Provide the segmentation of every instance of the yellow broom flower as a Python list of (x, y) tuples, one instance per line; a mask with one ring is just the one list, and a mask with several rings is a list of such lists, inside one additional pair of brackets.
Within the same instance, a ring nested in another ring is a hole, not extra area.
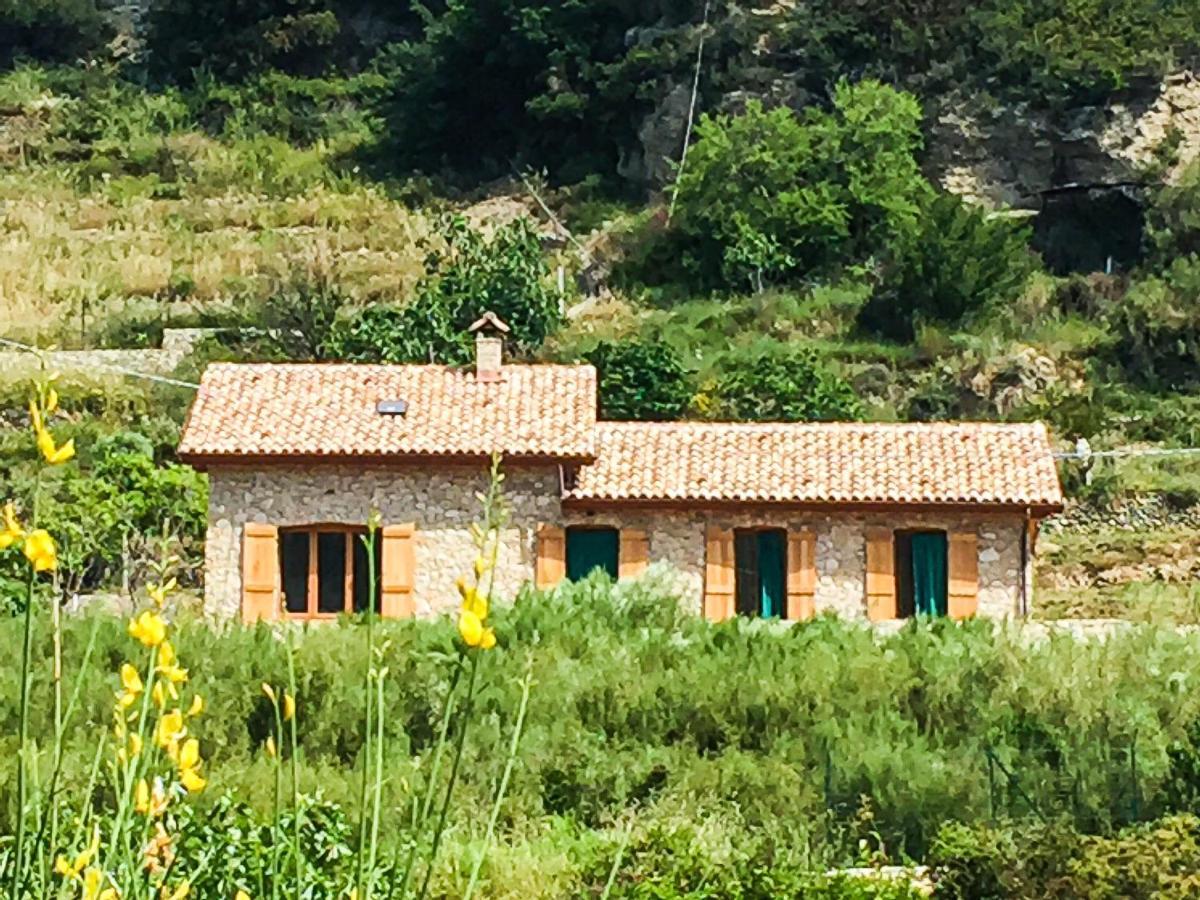
[(206, 787), (206, 780), (194, 769), (186, 769), (180, 773), (180, 782), (187, 791), (193, 794), (201, 792)]
[(54, 540), (45, 529), (34, 529), (25, 539), (23, 547), (24, 553), (36, 572), (52, 571), (57, 564), (57, 548)]
[(43, 429), (37, 432), (37, 445), (45, 460), (51, 465), (57, 465), (67, 462), (75, 456), (75, 448), (73, 439), (70, 439), (60, 447), (56, 445), (52, 436), (47, 430)]
[(496, 645), (496, 638), (494, 630), (490, 627), (484, 629), (484, 631), (480, 641), (480, 648), (484, 650), (490, 650)]
[(159, 720), (156, 732), (156, 740), (159, 746), (165, 749), (176, 743), (187, 735), (182, 713), (178, 710), (174, 710), (163, 715)]
[(157, 613), (148, 610), (129, 622), (128, 630), (129, 635), (148, 647), (158, 647), (166, 638), (166, 626), (162, 619)]
[(121, 665), (120, 674), (121, 682), (125, 691), (134, 695), (140, 694), (144, 688), (140, 675), (134, 666), (127, 662)]
[(148, 815), (150, 808), (150, 790), (147, 781), (143, 778), (138, 781), (135, 788), (135, 798), (134, 807), (136, 812), (142, 815)]
[(181, 769), (197, 768), (200, 764), (199, 743), (196, 738), (189, 738), (183, 744), (180, 751), (179, 760), (179, 765)]
[(163, 900), (184, 900), (189, 896), (190, 890), (190, 886), (188, 882), (184, 880), (173, 892), (169, 893), (164, 885), (160, 891), (160, 897)]
[(55, 863), (55, 871), (63, 877), (73, 879), (78, 877), (99, 851), (100, 835), (98, 827), (93, 830), (93, 837), (89, 846), (79, 853), (72, 862), (64, 856), (58, 856)]
[(478, 618), (482, 621), (487, 617), (489, 611), (489, 607), (487, 598), (479, 593), (475, 588), (469, 588), (464, 594), (462, 608), (470, 611)]
[(198, 716), (203, 712), (204, 706), (203, 698), (198, 694), (193, 696), (192, 701), (187, 713), (188, 718)]
[(290, 721), (294, 716), (296, 707), (294, 698), (290, 693), (285, 693), (283, 701), (283, 721)]
[(245, 891), (240, 889), (236, 892), (234, 900), (251, 900), (250, 895)]
[(265, 744), (265, 751), (268, 757), (274, 759), (276, 756), (276, 744), (273, 736), (269, 735), (266, 739)]
[(9, 501), (4, 505), (2, 514), (4, 530), (0, 530), (0, 550), (6, 549), (24, 537), (24, 532), (17, 520), (13, 502)]
[(89, 868), (84, 874), (82, 900), (116, 900), (118, 895), (114, 888), (104, 888), (105, 875), (100, 869)]
[(464, 607), (460, 612), (458, 623), (459, 633), (467, 647), (478, 647), (483, 638), (484, 628), (480, 617), (473, 611)]
[(160, 709), (165, 705), (165, 693), (162, 681), (155, 681), (151, 694), (152, 699), (155, 706)]

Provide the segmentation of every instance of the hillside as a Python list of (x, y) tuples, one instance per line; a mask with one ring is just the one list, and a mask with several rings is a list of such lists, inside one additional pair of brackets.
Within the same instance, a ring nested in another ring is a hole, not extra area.
[[(1064, 452), (1077, 443), (1132, 455), (1064, 461), (1063, 480), (1082, 511), (1050, 546), (1041, 580), (1048, 611), (1196, 619), (1193, 569), (1166, 566), (1195, 548), (1200, 454), (1138, 455), (1200, 446), (1200, 31), (1186, 3), (913, 3), (765, 2), (432, 4), (426, 17), (359, 0), (256, 1), (226, 19), (209, 3), (161, 0), (110, 9), (82, 0), (0, 11), (0, 336), (42, 347), (154, 347), (164, 327), (222, 328), (173, 374), (192, 381), (208, 359), (463, 359), (462, 326), (489, 306), (517, 324), (515, 350), (527, 359), (589, 359), (601, 369), (603, 412), (618, 419), (1046, 419)], [(198, 559), (204, 480), (172, 460), (188, 390), (89, 369), (62, 373), (63, 419), (80, 446), (81, 469), (54, 486), (48, 517), (85, 510), (97, 525), (75, 536), (69, 586), (90, 589), (136, 584), (162, 533), (161, 509), (186, 561)], [(28, 496), (32, 467), (18, 435), (25, 389), (11, 377), (0, 389), (0, 496)], [(679, 165), (696, 84), (687, 163)]]

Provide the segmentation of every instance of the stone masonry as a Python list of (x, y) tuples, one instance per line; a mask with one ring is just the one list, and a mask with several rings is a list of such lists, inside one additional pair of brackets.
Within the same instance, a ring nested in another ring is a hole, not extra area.
[[(511, 515), (504, 530), (496, 584), (497, 597), (509, 600), (533, 576), (537, 524), (604, 525), (645, 529), (649, 538), (650, 562), (666, 563), (678, 573), (680, 593), (693, 611), (700, 612), (703, 587), (706, 526), (808, 528), (817, 534), (815, 609), (857, 619), (865, 616), (865, 530), (870, 527), (929, 528), (976, 532), (979, 550), (979, 615), (997, 618), (1018, 617), (1022, 612), (1022, 591), (1031, 602), (1030, 553), (1022, 572), (1023, 519), (1016, 515), (974, 515), (822, 513), (742, 513), (631, 510), (591, 512), (561, 509), (558, 466), (508, 465), (503, 493)], [(453, 581), (469, 571), (476, 554), (468, 526), (479, 518), (480, 506), (476, 494), (488, 486), (484, 464), (409, 463), (382, 466), (351, 465), (340, 463), (305, 466), (282, 464), (256, 467), (220, 466), (210, 470), (211, 493), (206, 554), (206, 610), (218, 618), (235, 618), (240, 606), (242, 528), (249, 521), (282, 526), (365, 523), (372, 509), (379, 510), (384, 524), (416, 522), (416, 609), (424, 616), (452, 609), (458, 601)]]

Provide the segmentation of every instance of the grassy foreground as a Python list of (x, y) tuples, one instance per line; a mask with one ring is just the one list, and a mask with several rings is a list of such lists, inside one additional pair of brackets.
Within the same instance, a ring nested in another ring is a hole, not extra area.
[[(480, 659), (471, 729), (431, 895), (462, 897), (510, 751), (526, 672), (533, 686), (480, 895), (512, 898), (599, 895), (612, 876), (611, 896), (728, 896), (733, 884), (747, 896), (831, 896), (806, 879), (830, 866), (926, 858), (947, 821), (976, 826), (999, 819), (1060, 821), (1095, 834), (1190, 807), (1198, 792), (1200, 637), (1147, 626), (1096, 644), (1057, 639), (1034, 642), (986, 623), (916, 623), (890, 638), (829, 618), (793, 628), (738, 622), (713, 626), (683, 613), (654, 572), (641, 584), (612, 586), (598, 579), (545, 594), (527, 594), (492, 616), (500, 643)], [(258, 686), (289, 684), (288, 643), (275, 631), (181, 621), (171, 626), (174, 644), (207, 708), (194, 724), (209, 785), (180, 812), (181, 856), (219, 844), (231, 859), (194, 884), (200, 896), (232, 896), (224, 888), (249, 882), (270, 844), (262, 836), (272, 817), (276, 759), (264, 749), (276, 730), (273, 706)], [(352, 865), (363, 752), (365, 628), (346, 624), (294, 630), (298, 782), (314, 870), (329, 882), (316, 896), (337, 896), (338, 873)], [(405, 839), (412, 803), (422, 795), (458, 656), (453, 625), (439, 621), (377, 624), (373, 635), (382, 682), (381, 866)], [(110, 726), (117, 667), (131, 652), (124, 621), (101, 617), (69, 620), (64, 626), (65, 689), (79, 692), (78, 711), (69, 723), (62, 782), (64, 798), (74, 798), (87, 782), (97, 734)], [(42, 741), (52, 733), (49, 628), (37, 629), (31, 732)], [(16, 747), (18, 675), (8, 667), (0, 677), (0, 750), (11, 760)], [(20, 622), (0, 622), (0, 647), (18, 656)], [(7, 816), (14, 809), (10, 766), (0, 800)], [(79, 665), (94, 640), (87, 668)]]

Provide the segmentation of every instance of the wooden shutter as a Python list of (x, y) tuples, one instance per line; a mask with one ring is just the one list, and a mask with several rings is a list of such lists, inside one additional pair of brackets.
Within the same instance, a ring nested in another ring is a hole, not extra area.
[(644, 572), (648, 565), (649, 557), (649, 546), (647, 532), (641, 529), (621, 528), (620, 535), (618, 566), (620, 579), (629, 579), (638, 577)]
[(953, 532), (948, 535), (948, 613), (951, 618), (964, 619), (976, 615), (978, 600), (978, 556), (977, 535), (972, 532)]
[(543, 523), (538, 526), (536, 535), (535, 586), (543, 590), (553, 588), (566, 577), (566, 539), (565, 530), (561, 527)]
[(898, 617), (894, 560), (893, 535), (891, 529), (868, 529), (866, 533), (866, 598), (868, 619), (873, 622), (890, 620)]
[(706, 530), (706, 561), (703, 610), (705, 617), (713, 621), (720, 621), (732, 617), (735, 611), (735, 569), (734, 530), (709, 526)]
[(794, 530), (788, 532), (787, 566), (787, 618), (791, 620), (803, 620), (811, 618), (816, 610), (814, 600), (817, 577), (815, 557), (816, 549), (816, 536), (814, 532), (806, 530)]
[(280, 616), (280, 577), (278, 531), (276, 526), (264, 523), (246, 523), (243, 527), (242, 587), (242, 614), (244, 622), (251, 623), (261, 620), (273, 621)]
[(415, 613), (415, 524), (410, 522), (384, 526), (381, 530), (381, 588), (380, 615), (387, 618), (399, 618), (412, 617)]

